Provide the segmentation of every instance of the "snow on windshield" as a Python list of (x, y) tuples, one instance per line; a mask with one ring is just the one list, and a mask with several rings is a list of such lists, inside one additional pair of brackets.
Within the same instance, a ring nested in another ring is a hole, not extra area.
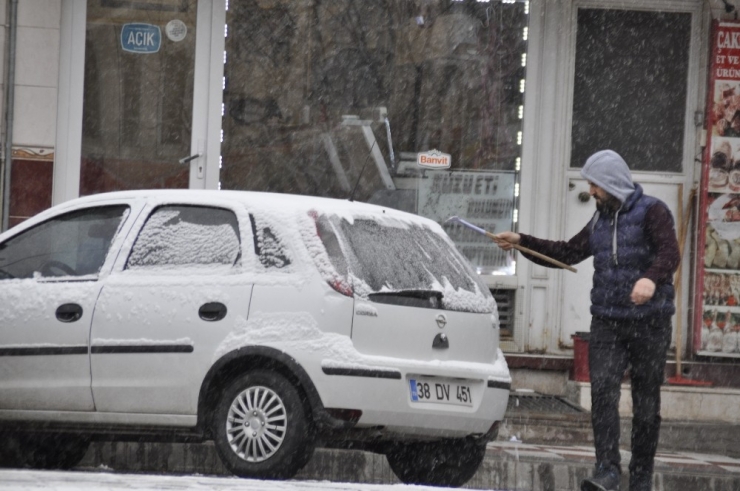
[[(443, 304), (446, 309), (474, 312), (490, 312), (494, 310), (494, 302), (487, 288), (482, 287), (477, 276), (449, 240), (424, 224), (387, 217), (355, 217), (351, 220), (334, 215), (322, 215), (317, 218), (316, 229), (323, 243), (325, 253), (332, 265), (329, 277), (336, 281), (337, 276), (350, 283), (356, 295), (363, 297), (379, 292), (422, 291), (439, 291), (444, 294)], [(324, 254), (320, 254), (323, 269), (328, 270)]]

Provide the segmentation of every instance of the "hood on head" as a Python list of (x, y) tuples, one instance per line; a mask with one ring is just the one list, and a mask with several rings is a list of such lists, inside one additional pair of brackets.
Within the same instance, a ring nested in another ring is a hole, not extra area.
[(632, 179), (631, 173), (624, 159), (618, 154), (611, 150), (602, 150), (590, 156), (581, 170), (581, 176), (587, 180), (598, 186), (616, 198), (622, 203), (635, 191), (635, 185)]

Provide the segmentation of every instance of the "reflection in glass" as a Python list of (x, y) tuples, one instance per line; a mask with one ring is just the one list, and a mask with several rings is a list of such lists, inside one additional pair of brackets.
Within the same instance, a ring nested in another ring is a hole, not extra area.
[(119, 205), (80, 210), (68, 213), (42, 223), (13, 237), (0, 245), (0, 279), (72, 276), (79, 277), (97, 274), (103, 265), (113, 240), (129, 210), (127, 206)]
[(221, 184), (223, 188), (285, 192), (346, 198), (353, 194), (356, 200), (380, 202), (390, 194), (396, 207), (413, 210), (415, 199), (398, 190), (397, 176), (419, 176), (415, 166), (404, 165), (404, 160), (415, 160), (416, 152), (437, 149), (452, 156), (452, 169), (515, 170), (520, 153), (522, 92), (526, 61), (526, 3), (431, 0), (402, 0), (371, 2), (360, 0), (317, 0), (309, 3), (271, 0), (244, 0), (230, 3), (227, 13), (225, 77)]
[(188, 188), (189, 167), (178, 163), (179, 159), (190, 154), (197, 0), (161, 0), (149, 2), (123, 2), (111, 0), (88, 0), (85, 57), (82, 152), (80, 194), (85, 195), (108, 191), (147, 188)]

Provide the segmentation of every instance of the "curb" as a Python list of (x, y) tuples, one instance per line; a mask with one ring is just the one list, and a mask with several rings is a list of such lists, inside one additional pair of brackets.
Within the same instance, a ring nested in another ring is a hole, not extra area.
[[(571, 491), (579, 488), (580, 481), (591, 474), (593, 467), (593, 449), (589, 447), (542, 446), (505, 442), (495, 442), (490, 445), (482, 466), (464, 488), (540, 491)], [(80, 470), (110, 470), (128, 472), (183, 474), (229, 475), (218, 459), (212, 442), (200, 444), (181, 443), (94, 442), (79, 467)], [(294, 479), (379, 484), (399, 484), (382, 455), (361, 451), (330, 449), (318, 449), (309, 463)], [(722, 463), (699, 465), (698, 458), (677, 454), (660, 454), (665, 462), (657, 462), (653, 491), (672, 491), (678, 489), (700, 489), (704, 491), (725, 491), (729, 489), (740, 489), (740, 464), (734, 472), (721, 467)], [(624, 489), (628, 489), (626, 472), (622, 477)]]

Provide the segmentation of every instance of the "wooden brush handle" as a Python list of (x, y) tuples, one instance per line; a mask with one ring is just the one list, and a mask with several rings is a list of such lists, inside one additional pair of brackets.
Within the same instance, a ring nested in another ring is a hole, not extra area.
[[(522, 246), (518, 244), (511, 244), (513, 248), (520, 251), (531, 255), (545, 261), (564, 269), (568, 270), (572, 272), (577, 273), (577, 269), (571, 266), (556, 260), (550, 257)], [(487, 232), (485, 234), (492, 239), (494, 238), (494, 234)]]

